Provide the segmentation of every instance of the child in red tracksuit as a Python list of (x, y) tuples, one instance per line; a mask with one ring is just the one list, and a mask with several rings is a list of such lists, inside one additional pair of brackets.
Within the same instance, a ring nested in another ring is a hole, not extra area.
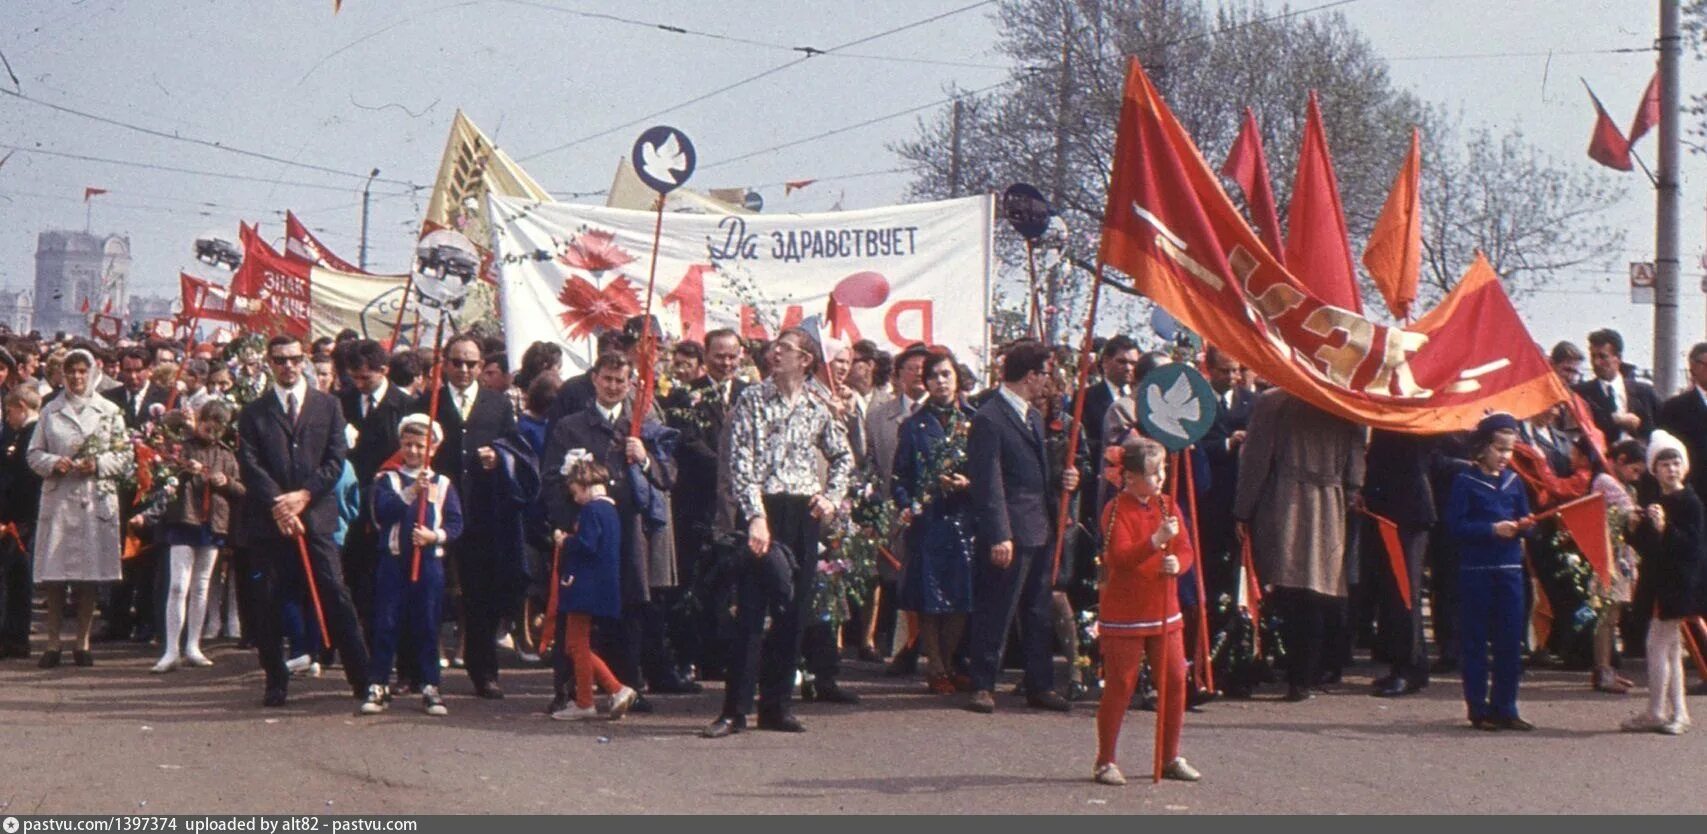
[[(1124, 487), (1104, 509), (1102, 527), (1105, 532), (1099, 602), (1099, 636), (1104, 665), (1104, 687), (1097, 714), (1098, 750), (1092, 779), (1101, 784), (1122, 785), (1126, 782), (1115, 762), (1119, 732), (1137, 682), (1140, 661), (1148, 656), (1153, 676), (1162, 682), (1164, 778), (1194, 782), (1202, 777), (1178, 753), (1186, 702), (1186, 670), (1182, 617), (1174, 580), (1195, 562), (1188, 536), (1181, 535), (1181, 522), (1162, 490), (1166, 477), (1166, 450), (1153, 440), (1136, 436), (1121, 446)], [(1158, 675), (1158, 666), (1165, 666), (1166, 676)]]

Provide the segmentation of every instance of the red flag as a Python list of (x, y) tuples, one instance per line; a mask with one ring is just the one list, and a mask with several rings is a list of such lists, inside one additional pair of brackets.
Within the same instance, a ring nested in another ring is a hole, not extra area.
[(799, 180), (789, 181), (785, 182), (785, 196), (791, 195), (794, 191), (803, 189), (815, 183), (817, 179), (803, 179)]
[(108, 190), (103, 188), (89, 187), (85, 187), (83, 201), (87, 203), (91, 198), (91, 197), (103, 194), (108, 193)]
[(1363, 256), (1363, 263), (1394, 316), (1403, 321), (1410, 320), (1411, 305), (1416, 300), (1421, 266), (1420, 131), (1413, 127), (1410, 149), (1372, 231)]
[(260, 309), (247, 318), (246, 326), (258, 331), (306, 336), (310, 329), (311, 276), (313, 265), (281, 255), (260, 236), (254, 227), (240, 223), (240, 237), (245, 257), (231, 279), (230, 294), (260, 300)]
[(1608, 520), (1604, 496), (1598, 492), (1594, 492), (1585, 497), (1558, 507), (1556, 511), (1561, 524), (1570, 535), (1585, 559), (1594, 570), (1597, 577), (1606, 588), (1611, 586), (1611, 543), (1607, 524)]
[(1222, 175), (1234, 181), (1243, 191), (1251, 218), (1265, 246), (1284, 265), (1284, 247), (1269, 170), (1256, 118), (1252, 109), (1247, 107), (1240, 131), (1220, 171)]
[(91, 305), (88, 298), (84, 297), (81, 302), (80, 311), (85, 314), (89, 313)]
[(1308, 101), (1306, 126), (1289, 207), (1288, 228), (1284, 266), (1324, 303), (1361, 314), (1362, 310), (1347, 228), (1317, 97), (1312, 90)]
[(312, 264), (323, 266), (336, 271), (355, 274), (367, 274), (366, 271), (333, 254), (292, 212), (286, 211), (285, 254)]
[(1621, 171), (1632, 171), (1633, 167), (1629, 151), (1630, 143), (1621, 133), (1591, 89), (1588, 90), (1596, 110), (1597, 116), (1588, 151), (1588, 156), (1606, 167)]
[(1638, 139), (1659, 123), (1660, 115), (1660, 79), (1657, 71), (1646, 88), (1628, 133), (1627, 144), (1633, 146)]
[(1401, 598), (1407, 610), (1413, 608), (1413, 600), (1408, 569), (1402, 545), (1398, 533), (1398, 525), (1389, 519), (1364, 509), (1362, 513), (1375, 522), (1388, 557), (1389, 566), (1392, 572)]
[(108, 296), (104, 303), (102, 313), (104, 315), (110, 315), (112, 311), (112, 300), (111, 296)]

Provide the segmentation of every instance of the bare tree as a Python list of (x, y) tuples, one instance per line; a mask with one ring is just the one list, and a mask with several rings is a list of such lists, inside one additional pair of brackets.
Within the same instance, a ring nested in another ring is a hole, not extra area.
[[(1424, 225), (1442, 264), (1429, 275), (1431, 287), (1449, 287), (1475, 248), (1484, 248), (1526, 290), (1552, 279), (1559, 269), (1587, 260), (1604, 244), (1603, 230), (1582, 227), (1615, 196), (1555, 167), (1513, 134), (1505, 140), (1475, 139), (1459, 154), (1441, 112), (1391, 83), (1386, 63), (1342, 15), (1252, 5), (1210, 12), (1200, 0), (1002, 0), (998, 7), (999, 47), (1017, 66), (1006, 84), (985, 94), (964, 96), (960, 140), (961, 191), (1000, 190), (1013, 182), (1030, 182), (1042, 189), (1081, 241), (1101, 226), (1127, 58), (1136, 56), (1212, 165), (1226, 156), (1247, 104), (1256, 112), (1284, 218), (1310, 90), (1317, 91), (1327, 127), (1354, 246), (1366, 238), (1407, 148), (1412, 125), (1424, 128), (1431, 191), (1445, 187), (1448, 196), (1429, 195), (1434, 218), (1452, 218), (1447, 230)], [(951, 118), (946, 111), (920, 123), (916, 137), (893, 148), (921, 171), (909, 189), (913, 198), (933, 199), (947, 196)], [(1050, 303), (1064, 309), (1080, 303), (1085, 281), (1052, 282)], [(1123, 303), (1128, 321), (1146, 308)], [(1010, 265), (1017, 247), (1002, 249)]]

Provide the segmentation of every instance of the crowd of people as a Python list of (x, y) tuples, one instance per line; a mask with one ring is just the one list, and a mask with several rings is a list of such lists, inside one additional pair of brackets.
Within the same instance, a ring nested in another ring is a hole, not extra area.
[[(551, 665), (553, 719), (582, 720), (651, 712), (651, 700), (723, 681), (723, 709), (701, 734), (718, 739), (747, 729), (804, 732), (792, 701), (858, 704), (840, 680), (843, 663), (858, 658), (978, 713), (996, 712), (1003, 668), (1024, 670), (1013, 692), (1029, 708), (1062, 712), (1098, 699), (1095, 780), (1122, 785), (1115, 745), (1128, 707), (1163, 711), (1163, 776), (1190, 781), (1200, 775), (1178, 752), (1185, 711), (1279, 683), (1284, 701), (1303, 701), (1338, 681), (1359, 648), (1387, 667), (1370, 694), (1404, 698), (1444, 671), (1461, 671), (1468, 721), (1482, 731), (1532, 730), (1517, 706), (1522, 665), (1579, 665), (1596, 691), (1628, 693), (1622, 660), (1645, 655), (1650, 702), (1624, 729), (1678, 734), (1689, 728), (1683, 658), (1701, 643), (1707, 539), (1702, 503), (1707, 451), (1707, 342), (1689, 352), (1690, 387), (1666, 399), (1623, 360), (1620, 334), (1605, 329), (1549, 354), (1573, 400), (1528, 419), (1493, 413), (1471, 433), (1429, 437), (1366, 430), (1266, 384), (1224, 352), (1184, 342), (1149, 353), (1124, 334), (1098, 341), (1082, 403), (1074, 403), (1075, 353), (1026, 338), (1000, 347), (984, 380), (946, 348), (916, 343), (892, 355), (870, 342), (823, 342), (798, 327), (758, 341), (728, 329), (668, 342), (641, 317), (600, 335), (591, 368), (574, 374), (558, 345), (535, 343), (511, 369), (501, 339), (455, 334), (434, 347), (388, 347), (350, 332), (312, 341), (252, 335), (226, 344), (0, 337), (0, 656), (62, 666), (67, 608), (75, 615), (72, 665), (93, 666), (96, 637), (159, 645), (155, 674), (211, 665), (209, 640), (231, 639), (259, 654), (266, 707), (286, 704), (291, 680), (339, 666), (364, 716), (411, 695), (427, 715), (447, 715), (442, 669), (462, 668), (477, 699), (503, 699), (502, 666)], [(1170, 453), (1142, 432), (1136, 383), (1171, 361), (1200, 367), (1218, 397), (1209, 433), (1184, 453)], [(1597, 573), (1547, 509), (1598, 492), (1609, 507), (1611, 570)], [(36, 588), (45, 606), (38, 647), (30, 645)]]

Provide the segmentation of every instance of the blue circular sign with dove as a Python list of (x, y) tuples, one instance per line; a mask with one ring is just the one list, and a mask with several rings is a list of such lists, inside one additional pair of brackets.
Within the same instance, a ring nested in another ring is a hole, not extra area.
[(658, 125), (644, 131), (633, 146), (631, 157), (633, 168), (642, 181), (659, 194), (666, 194), (682, 185), (691, 177), (697, 162), (697, 155), (691, 142), (683, 132), (673, 127)]
[(1203, 375), (1189, 365), (1181, 362), (1159, 366), (1142, 379), (1135, 394), (1139, 422), (1144, 434), (1171, 451), (1182, 451), (1197, 442), (1208, 433), (1216, 417), (1217, 399), (1211, 385)]

